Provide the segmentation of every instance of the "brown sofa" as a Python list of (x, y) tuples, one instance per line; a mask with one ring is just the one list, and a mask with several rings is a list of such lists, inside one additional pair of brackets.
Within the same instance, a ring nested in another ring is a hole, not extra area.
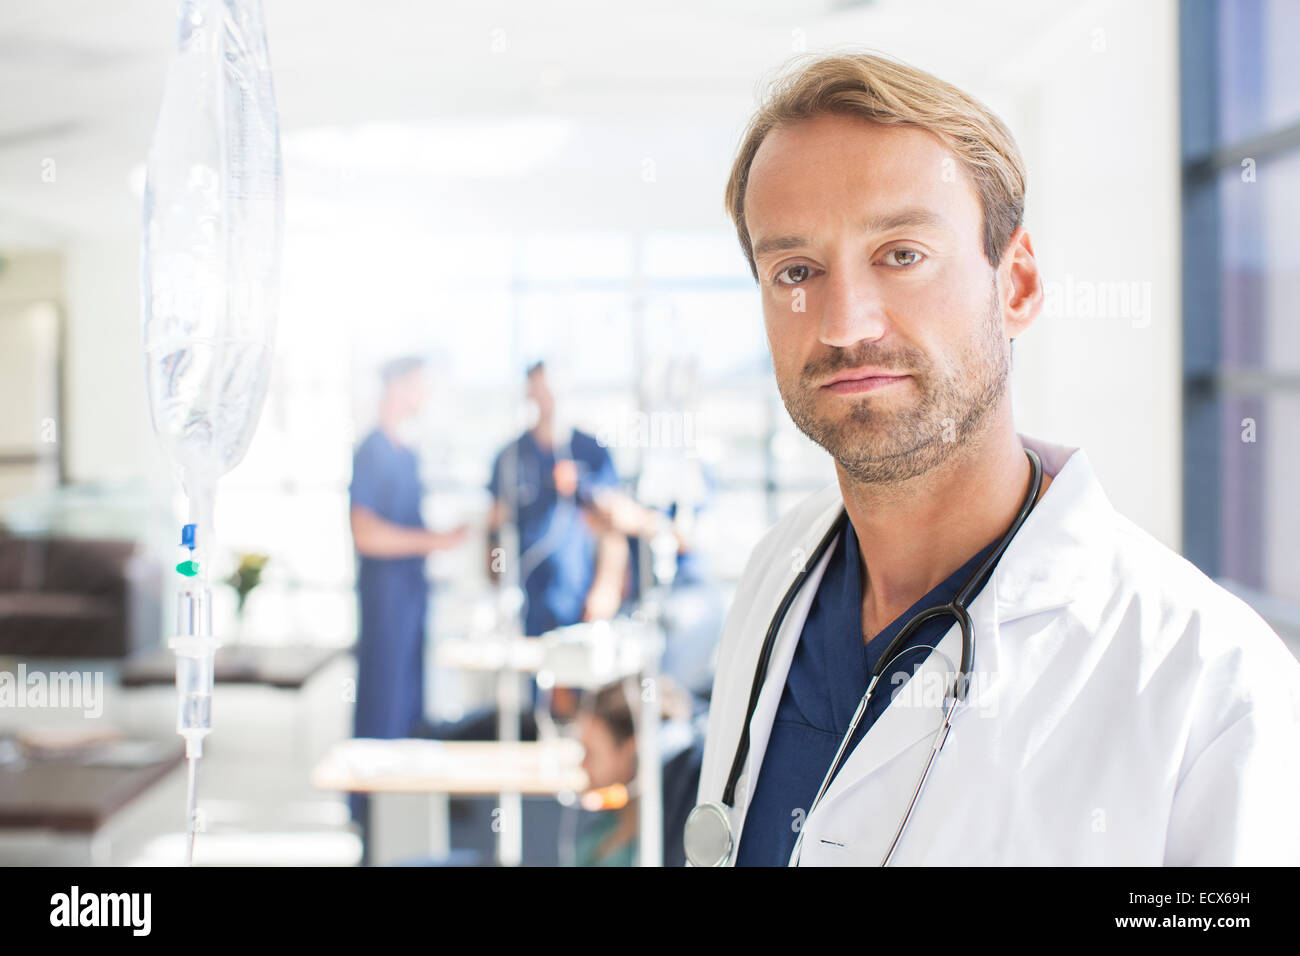
[(21, 657), (121, 658), (161, 643), (161, 570), (157, 562), (148, 558), (136, 542), (48, 537), (14, 537), (0, 532), (0, 654)]

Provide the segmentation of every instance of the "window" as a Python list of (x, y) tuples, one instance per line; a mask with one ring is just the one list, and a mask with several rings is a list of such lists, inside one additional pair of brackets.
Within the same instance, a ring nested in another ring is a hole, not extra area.
[(1180, 23), (1182, 117), (1184, 372), (1184, 552), (1204, 571), (1252, 601), (1281, 633), (1300, 633), (1300, 506), (1294, 497), (1300, 460), (1300, 253), (1300, 59), (1287, 44), (1300, 32), (1300, 5), (1282, 0), (1193, 1), (1182, 4)]
[[(724, 583), (738, 578), (751, 548), (780, 513), (835, 478), (829, 459), (790, 424), (773, 381), (757, 290), (733, 235), (722, 231), (433, 238), (424, 234), (367, 237), (337, 232), (288, 236), (276, 362), (266, 408), (247, 459), (221, 484), (217, 521), (223, 544), (236, 551), (254, 547), (273, 558), (246, 609), (245, 639), (348, 643), (355, 633), (354, 562), (346, 512), (352, 448), (372, 426), (377, 365), (394, 354), (415, 353), (430, 359), (430, 394), (416, 437), (426, 495), (425, 522), (441, 527), (487, 507), (486, 484), (493, 456), (522, 430), (523, 369), (530, 360), (547, 358), (564, 417), (606, 441), (625, 486), (651, 505), (687, 459), (702, 466), (712, 491), (696, 538), (709, 567)], [(456, 552), (432, 557), (431, 576), (450, 585), (442, 592), (470, 600), (484, 573), (473, 542)]]

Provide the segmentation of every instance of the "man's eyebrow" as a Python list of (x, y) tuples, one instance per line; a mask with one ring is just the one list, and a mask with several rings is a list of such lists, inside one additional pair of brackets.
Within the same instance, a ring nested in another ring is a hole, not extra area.
[[(902, 228), (922, 226), (944, 226), (944, 221), (942, 217), (930, 210), (921, 208), (910, 208), (887, 214), (870, 217), (860, 223), (861, 229), (868, 234), (889, 232)], [(786, 251), (808, 245), (809, 241), (806, 237), (794, 235), (761, 238), (754, 244), (753, 255), (755, 259), (774, 252)]]
[(920, 226), (942, 226), (944, 222), (943, 218), (931, 210), (922, 208), (909, 208), (893, 213), (869, 218), (860, 225), (863, 231), (869, 233), (889, 232), (901, 228)]
[(798, 248), (807, 244), (808, 240), (800, 236), (789, 235), (761, 239), (754, 245), (753, 254), (755, 258), (760, 258), (766, 254)]

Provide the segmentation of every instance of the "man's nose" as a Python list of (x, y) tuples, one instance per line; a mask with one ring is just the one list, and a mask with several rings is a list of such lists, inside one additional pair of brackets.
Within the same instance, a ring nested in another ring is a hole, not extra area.
[(882, 290), (869, 265), (858, 267), (842, 267), (828, 272), (823, 287), (819, 336), (822, 343), (831, 347), (846, 348), (864, 340), (874, 340), (884, 336), (887, 326)]

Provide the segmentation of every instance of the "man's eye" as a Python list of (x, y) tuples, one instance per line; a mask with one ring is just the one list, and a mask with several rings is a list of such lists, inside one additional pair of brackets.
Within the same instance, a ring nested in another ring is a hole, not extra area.
[(811, 271), (809, 266), (802, 264), (787, 267), (776, 274), (776, 281), (781, 284), (791, 285), (800, 283), (806, 280), (810, 275)]
[(920, 261), (922, 257), (917, 251), (905, 248), (901, 248), (888, 251), (885, 258), (892, 265), (900, 267), (906, 267), (914, 265)]

